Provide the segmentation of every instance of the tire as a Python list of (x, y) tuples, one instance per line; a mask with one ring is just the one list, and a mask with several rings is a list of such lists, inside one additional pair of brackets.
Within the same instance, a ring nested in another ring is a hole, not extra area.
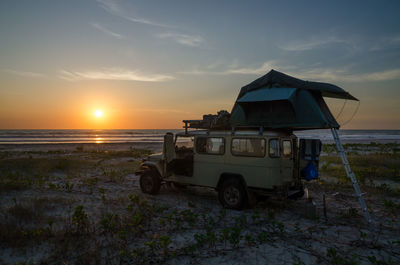
[(248, 202), (247, 193), (244, 186), (239, 179), (235, 178), (230, 178), (225, 180), (224, 180), (219, 191), (218, 195), (220, 203), (226, 208), (240, 210), (246, 207)]
[(140, 180), (140, 187), (143, 193), (152, 194), (156, 194), (159, 192), (161, 185), (161, 181), (160, 176), (158, 172), (154, 170), (147, 170), (141, 175)]

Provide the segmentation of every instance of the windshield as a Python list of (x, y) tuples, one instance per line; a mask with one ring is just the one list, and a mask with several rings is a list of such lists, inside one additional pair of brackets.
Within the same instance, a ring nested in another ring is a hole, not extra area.
[(175, 148), (178, 149), (192, 149), (193, 151), (194, 141), (194, 136), (177, 136), (175, 143)]

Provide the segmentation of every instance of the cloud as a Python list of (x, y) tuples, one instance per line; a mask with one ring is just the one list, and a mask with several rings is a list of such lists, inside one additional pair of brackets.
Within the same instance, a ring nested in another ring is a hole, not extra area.
[(395, 43), (399, 43), (400, 41), (400, 36), (394, 36), (391, 38), (391, 42)]
[(136, 17), (126, 14), (126, 12), (113, 0), (97, 0), (97, 2), (99, 2), (101, 7), (106, 11), (111, 14), (122, 18), (135, 23), (139, 23), (148, 25), (161, 27), (168, 28), (172, 28), (174, 27), (168, 25), (152, 21), (147, 19)]
[(22, 71), (7, 69), (2, 70), (7, 73), (16, 75), (26, 77), (37, 78), (41, 78), (45, 77), (45, 75), (41, 73), (32, 72), (28, 71)]
[[(176, 27), (162, 23), (156, 22), (152, 20), (144, 18), (133, 16), (128, 14), (125, 10), (121, 8), (115, 0), (97, 0), (102, 8), (106, 11), (111, 14), (132, 22), (137, 23), (153, 26), (172, 29), (176, 29)], [(182, 45), (193, 47), (197, 47), (201, 46), (204, 42), (204, 40), (201, 36), (191, 35), (176, 33), (166, 32), (168, 33), (162, 33), (155, 36), (163, 39), (170, 39)], [(104, 28), (97, 24), (97, 28), (102, 31), (115, 37), (120, 34), (118, 34), (110, 31)]]
[(279, 48), (286, 51), (291, 51), (296, 52), (307, 51), (332, 45), (340, 45), (344, 46), (348, 48), (352, 51), (360, 53), (365, 52), (372, 52), (380, 51), (388, 49), (396, 49), (400, 42), (400, 35), (396, 34), (397, 35), (383, 36), (366, 36), (360, 39), (355, 37), (347, 38), (341, 38), (334, 36), (315, 36), (310, 38), (306, 40), (300, 40), (288, 41), (288, 43), (282, 44)]
[(76, 71), (68, 71), (64, 70), (60, 71), (59, 78), (70, 81), (89, 80), (108, 80), (131, 81), (156, 82), (160, 82), (167, 81), (175, 79), (174, 77), (169, 75), (155, 74), (148, 74), (142, 73), (138, 71), (133, 71), (125, 69), (117, 68), (110, 68), (106, 69), (80, 72)]
[(309, 40), (305, 41), (296, 41), (280, 46), (281, 49), (288, 51), (303, 51), (312, 50), (312, 49), (331, 44), (350, 44), (349, 41), (348, 41), (332, 36), (328, 37), (317, 38), (315, 37)]
[(97, 23), (91, 23), (90, 25), (104, 33), (111, 36), (116, 38), (119, 39), (123, 39), (126, 37), (122, 35), (114, 32), (110, 30), (107, 29), (101, 25)]
[[(249, 67), (238, 67), (238, 63), (236, 62), (235, 62), (231, 65), (226, 68), (228, 69), (212, 70), (200, 70), (196, 69), (189, 71), (178, 72), (181, 74), (202, 75), (229, 75), (233, 74), (254, 75), (259, 75), (264, 74), (271, 70), (272, 69), (278, 69), (285, 70), (283, 69), (288, 69), (291, 67), (279, 67), (276, 63), (276, 62), (272, 60), (264, 62), (261, 66)], [(210, 66), (205, 68), (210, 69)], [(214, 69), (214, 64), (213, 67)]]
[(184, 34), (172, 33), (163, 33), (156, 35), (159, 38), (166, 39), (170, 39), (182, 45), (194, 47), (199, 47), (204, 41), (202, 37), (198, 36), (188, 35)]
[(376, 43), (372, 45), (369, 49), (369, 51), (374, 51), (372, 52), (384, 50), (392, 48), (397, 48), (400, 43), (400, 36), (398, 35), (392, 35), (394, 36), (380, 38), (376, 39)]
[(400, 69), (393, 69), (382, 71), (366, 73), (356, 74), (347, 74), (347, 71), (340, 69), (317, 69), (313, 69), (301, 72), (288, 73), (300, 78), (328, 81), (360, 82), (370, 82), (387, 81), (391, 80), (400, 79)]
[(193, 75), (214, 75), (218, 73), (213, 71), (208, 71), (196, 69), (192, 69), (194, 70), (183, 71), (179, 71), (178, 74)]
[(313, 80), (331, 82), (343, 81), (346, 82), (371, 82), (386, 81), (400, 79), (400, 68), (390, 69), (382, 71), (354, 74), (350, 74), (347, 66), (340, 69), (325, 68), (321, 67), (303, 70), (294, 66), (285, 66), (273, 60), (264, 62), (261, 66), (255, 67), (230, 67), (228, 66), (226, 70), (214, 70), (216, 71), (193, 69), (195, 70), (179, 72), (179, 74), (202, 75), (232, 75), (236, 74), (247, 75), (264, 75), (272, 69), (284, 72), (295, 77), (307, 80)]
[(265, 61), (261, 66), (257, 67), (250, 67), (234, 68), (226, 70), (227, 71), (220, 72), (220, 74), (242, 74), (255, 75), (264, 74), (272, 69), (276, 69), (278, 68), (275, 61)]
[(371, 73), (369, 74), (365, 74), (365, 76), (362, 76), (366, 79), (370, 81), (382, 81), (398, 79), (400, 78), (400, 69), (391, 69), (393, 70), (388, 70), (384, 71)]

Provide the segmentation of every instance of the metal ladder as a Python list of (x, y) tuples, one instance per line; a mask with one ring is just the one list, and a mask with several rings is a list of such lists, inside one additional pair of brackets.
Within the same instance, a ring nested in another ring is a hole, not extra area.
[(357, 196), (363, 212), (366, 220), (369, 224), (371, 222), (371, 218), (370, 216), (364, 200), (361, 193), (360, 189), (354, 174), (351, 170), (349, 162), (348, 162), (346, 154), (342, 145), (336, 128), (331, 128), (331, 131), (334, 139), (336, 143), (337, 149), (342, 160), (347, 176), (351, 179), (355, 193)]

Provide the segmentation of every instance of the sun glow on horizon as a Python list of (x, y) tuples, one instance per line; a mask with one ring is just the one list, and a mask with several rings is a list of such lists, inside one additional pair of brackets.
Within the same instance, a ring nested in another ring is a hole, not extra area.
[(95, 110), (94, 113), (93, 113), (95, 117), (100, 118), (103, 116), (103, 111), (99, 109), (97, 110)]

